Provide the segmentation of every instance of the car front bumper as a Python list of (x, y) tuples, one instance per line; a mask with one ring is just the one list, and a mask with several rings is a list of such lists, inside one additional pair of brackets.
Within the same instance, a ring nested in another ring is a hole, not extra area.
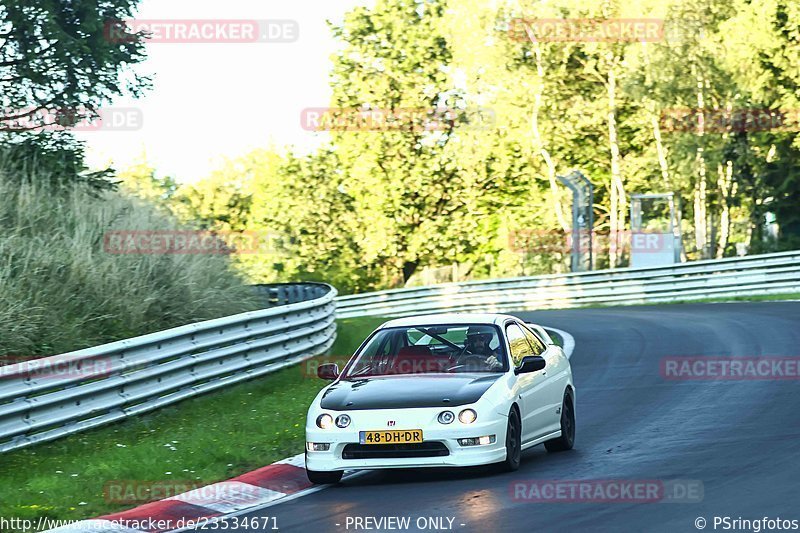
[[(505, 441), (507, 418), (495, 413), (479, 413), (477, 420), (471, 424), (463, 424), (457, 418), (452, 424), (443, 425), (435, 419), (443, 409), (425, 409), (349, 411), (353, 422), (346, 429), (334, 428), (323, 430), (315, 426), (316, 417), (310, 417), (306, 429), (306, 443), (330, 443), (329, 451), (306, 451), (306, 466), (309, 470), (320, 471), (422, 467), (462, 467), (489, 464), (502, 461), (506, 458)], [(345, 459), (343, 453), (347, 444), (359, 444), (360, 431), (387, 430), (402, 430), (422, 429), (424, 443), (439, 442), (447, 448), (447, 455), (427, 457), (389, 457)], [(484, 445), (462, 446), (457, 439), (472, 438), (495, 435), (495, 443)], [(456, 413), (469, 406), (460, 406), (450, 410)], [(387, 420), (395, 421), (395, 426), (387, 427)]]

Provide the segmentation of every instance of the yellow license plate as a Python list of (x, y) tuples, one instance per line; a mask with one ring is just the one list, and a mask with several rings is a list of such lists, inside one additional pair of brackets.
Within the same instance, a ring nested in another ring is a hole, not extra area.
[(396, 430), (374, 431), (363, 431), (359, 432), (360, 444), (386, 444), (409, 443), (423, 443), (423, 432), (419, 429), (412, 429), (410, 430)]

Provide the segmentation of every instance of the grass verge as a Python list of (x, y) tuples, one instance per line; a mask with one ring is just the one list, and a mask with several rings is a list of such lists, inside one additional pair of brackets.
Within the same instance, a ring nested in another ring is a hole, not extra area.
[(523, 312), (539, 310), (544, 311), (573, 310), (587, 309), (636, 307), (649, 306), (679, 305), (713, 303), (750, 302), (764, 302), (777, 301), (800, 300), (800, 293), (781, 293), (779, 294), (770, 294), (754, 295), (734, 296), (712, 297), (707, 298), (678, 300), (663, 302), (651, 302), (628, 304), (605, 304), (601, 303), (582, 305), (567, 307), (560, 307), (536, 309), (528, 309)]
[(672, 302), (678, 304), (703, 303), (718, 303), (742, 301), (746, 302), (777, 301), (786, 300), (800, 300), (800, 293), (783, 293), (781, 294), (749, 295), (743, 296), (730, 297), (708, 298), (696, 300), (687, 300)]
[(55, 185), (53, 171), (31, 165), (26, 174), (11, 174), (4, 150), (0, 149), (0, 265), (0, 366), (21, 360), (67, 352), (199, 321), (259, 309), (259, 298), (240, 276), (232, 269), (228, 255), (201, 248), (185, 249), (193, 253), (177, 253), (166, 245), (167, 239), (178, 235), (199, 238), (198, 234), (155, 205), (117, 191), (97, 191), (85, 184)]
[[(103, 489), (120, 480), (174, 484), (190, 482), (202, 485), (228, 479), (303, 451), (305, 413), (312, 399), (326, 383), (312, 375), (318, 361), (311, 361), (218, 392), (185, 401), (149, 414), (106, 427), (20, 450), (0, 455), (0, 516), (31, 519), (46, 517), (57, 519), (75, 519), (88, 518), (126, 509), (146, 502), (123, 504), (109, 501)], [(366, 317), (340, 320), (338, 324), (338, 338), (329, 355), (317, 359), (339, 359), (353, 353), (363, 339), (385, 319)]]

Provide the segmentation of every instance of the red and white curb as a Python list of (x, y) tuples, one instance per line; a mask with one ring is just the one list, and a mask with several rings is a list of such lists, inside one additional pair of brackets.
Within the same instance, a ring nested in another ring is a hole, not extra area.
[(209, 485), (165, 499), (148, 503), (130, 510), (103, 516), (96, 519), (79, 521), (47, 531), (62, 533), (107, 532), (130, 533), (159, 533), (169, 531), (194, 530), (198, 525), (211, 524), (216, 518), (234, 516), (321, 490), (326, 487), (312, 485), (307, 478), (304, 466), (304, 454), (299, 454), (229, 480)]

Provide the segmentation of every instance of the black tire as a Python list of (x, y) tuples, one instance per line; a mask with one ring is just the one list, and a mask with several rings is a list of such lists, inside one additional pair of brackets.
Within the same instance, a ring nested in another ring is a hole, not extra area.
[(512, 408), (509, 413), (506, 435), (506, 458), (503, 462), (499, 463), (500, 470), (506, 472), (512, 472), (518, 470), (521, 462), (521, 422), (520, 417), (516, 409)]
[(561, 436), (557, 438), (545, 442), (544, 445), (548, 452), (558, 452), (571, 450), (574, 445), (576, 424), (575, 423), (575, 416), (573, 400), (569, 393), (565, 393), (562, 404), (561, 419)]
[(343, 475), (343, 471), (313, 471), (306, 469), (307, 475), (310, 482), (314, 484), (335, 484), (341, 481)]

